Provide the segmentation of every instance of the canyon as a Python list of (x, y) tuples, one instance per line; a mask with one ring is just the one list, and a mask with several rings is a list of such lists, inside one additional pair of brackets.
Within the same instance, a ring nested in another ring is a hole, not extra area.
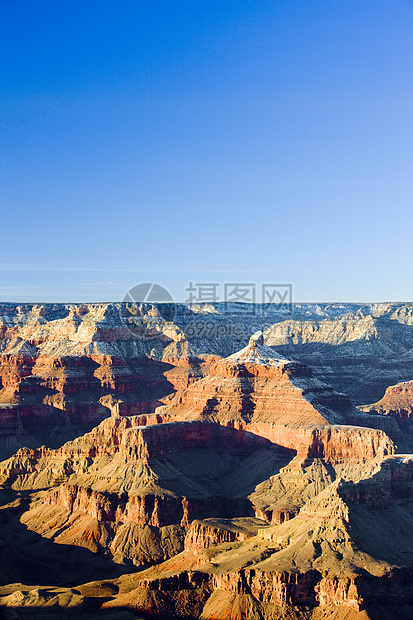
[(243, 313), (233, 304), (164, 307), (159, 304), (0, 305), (0, 342), (0, 610), (9, 618), (53, 617), (226, 619), (367, 620), (411, 618), (413, 611), (413, 556), (412, 531), (413, 469), (411, 414), (413, 410), (413, 304), (296, 304), (291, 308), (255, 306)]

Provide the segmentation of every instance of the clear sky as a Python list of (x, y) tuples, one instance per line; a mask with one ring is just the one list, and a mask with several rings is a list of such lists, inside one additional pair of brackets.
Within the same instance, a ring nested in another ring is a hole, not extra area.
[(187, 282), (292, 283), (294, 301), (352, 301), (409, 300), (413, 298), (413, 1), (407, 0), (61, 0), (0, 0), (1, 96), (0, 243), (0, 301), (120, 301), (128, 289), (141, 282), (156, 282), (169, 289), (176, 300), (184, 300)]

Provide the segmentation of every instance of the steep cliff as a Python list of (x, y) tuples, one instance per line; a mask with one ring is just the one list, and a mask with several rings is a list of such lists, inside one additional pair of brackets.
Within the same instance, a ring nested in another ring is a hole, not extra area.
[(382, 399), (375, 403), (370, 405), (362, 405), (358, 407), (362, 412), (377, 414), (394, 418), (408, 441), (409, 448), (411, 448), (413, 432), (413, 381), (407, 381), (388, 387)]
[(320, 306), (320, 316), (316, 317), (309, 312), (306, 318), (299, 316), (299, 310), (287, 320), (279, 322), (269, 327), (265, 332), (265, 342), (282, 355), (290, 356), (312, 366), (317, 376), (340, 391), (347, 393), (355, 403), (371, 402), (381, 397), (388, 386), (399, 381), (410, 380), (413, 375), (412, 336), (413, 308), (412, 304), (382, 303), (384, 304), (370, 304), (356, 308), (344, 305), (343, 312), (328, 317)]
[(326, 459), (352, 458), (352, 456), (369, 459), (390, 453), (392, 449), (385, 434), (377, 430), (362, 431), (355, 426), (382, 426), (396, 438), (400, 435), (396, 424), (379, 416), (361, 414), (344, 394), (336, 393), (332, 388), (313, 378), (311, 368), (300, 363), (275, 357), (272, 349), (264, 344), (262, 332), (258, 332), (241, 351), (218, 361), (211, 366), (208, 376), (195, 382), (186, 389), (176, 394), (168, 404), (157, 408), (155, 413), (174, 419), (200, 420), (211, 421), (245, 430), (266, 438), (275, 443), (298, 451), (301, 456), (321, 456)]
[[(12, 509), (10, 527), (14, 527), (18, 521), (31, 531), (46, 537), (54, 543), (76, 545), (95, 553), (103, 551), (116, 562), (131, 562), (138, 566), (157, 563), (182, 549), (184, 530), (193, 520), (206, 517), (254, 516), (254, 508), (248, 496), (258, 483), (291, 460), (291, 452), (272, 444), (267, 440), (247, 432), (207, 422), (173, 422), (139, 426), (142, 416), (128, 417), (114, 416), (105, 420), (91, 432), (55, 450), (44, 447), (37, 449), (20, 449), (14, 456), (0, 464), (1, 484), (14, 496), (21, 494), (31, 498), (31, 505), (24, 507), (23, 514), (16, 516)], [(246, 471), (243, 479), (234, 485), (239, 470)]]

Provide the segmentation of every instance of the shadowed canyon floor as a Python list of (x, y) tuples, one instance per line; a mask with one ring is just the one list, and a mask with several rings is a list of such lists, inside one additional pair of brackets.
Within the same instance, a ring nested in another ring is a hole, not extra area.
[[(296, 323), (274, 311), (266, 331), (245, 340), (189, 338), (190, 310), (180, 308), (172, 321), (164, 321), (153, 305), (37, 306), (3, 306), (0, 417), (4, 459), (0, 464), (0, 613), (6, 618), (175, 618), (229, 620), (359, 620), (413, 617), (413, 457), (398, 454), (410, 446), (411, 384), (390, 386), (397, 371), (389, 372), (386, 396), (377, 404), (355, 407), (346, 395), (325, 383), (323, 373), (315, 375), (307, 360), (290, 354), (312, 339), (313, 357), (320, 362), (324, 345), (367, 351), (379, 355), (382, 371), (401, 342), (408, 351), (411, 309), (408, 305), (347, 306), (301, 305)], [(190, 311), (225, 324), (219, 305)], [(368, 368), (367, 356), (361, 353), (353, 368)]]

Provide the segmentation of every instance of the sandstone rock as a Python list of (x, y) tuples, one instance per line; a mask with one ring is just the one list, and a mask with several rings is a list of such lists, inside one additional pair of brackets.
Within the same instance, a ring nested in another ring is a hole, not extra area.
[(212, 545), (238, 541), (243, 541), (255, 535), (260, 527), (265, 526), (265, 522), (258, 519), (246, 518), (242, 519), (205, 519), (202, 521), (196, 520), (192, 521), (186, 535), (184, 545), (185, 551), (193, 555), (201, 555), (203, 550), (207, 549)]
[(347, 425), (377, 423), (378, 416), (362, 416), (352, 405), (348, 398), (313, 378), (311, 369), (300, 363), (276, 358), (271, 349), (264, 344), (262, 334), (257, 334), (244, 349), (212, 365), (208, 376), (195, 382), (186, 389), (176, 394), (169, 404), (157, 408), (156, 413), (171, 419), (207, 420), (245, 430), (268, 439), (274, 443), (296, 450), (302, 456), (319, 456), (327, 460), (380, 458), (392, 452), (394, 448), (385, 433), (379, 430), (365, 430)]
[(413, 444), (413, 381), (407, 381), (388, 387), (382, 399), (376, 403), (369, 405), (362, 405), (358, 408), (365, 413), (379, 415), (396, 421), (401, 432), (400, 437), (398, 442), (400, 451), (405, 450), (411, 451)]
[[(275, 617), (314, 618), (356, 618), (362, 613), (369, 619), (368, 609), (380, 603), (391, 618), (392, 600), (410, 606), (413, 599), (413, 549), (409, 532), (412, 524), (411, 507), (406, 505), (406, 499), (400, 499), (400, 490), (387, 480), (413, 480), (411, 461), (404, 463), (399, 459), (388, 459), (373, 477), (356, 484), (336, 480), (303, 506), (296, 517), (284, 523), (259, 529), (258, 534), (243, 541), (235, 540), (222, 544), (219, 537), (204, 556), (200, 555), (200, 545), (194, 545), (195, 556), (185, 552), (159, 566), (145, 571), (129, 582), (123, 577), (119, 578), (120, 595), (104, 607), (123, 605), (138, 612), (151, 612), (151, 606), (141, 593), (160, 589), (164, 594), (163, 609), (172, 614), (177, 612), (177, 593), (192, 592), (201, 587), (199, 618), (242, 618), (255, 617), (265, 620)], [(197, 531), (204, 542), (207, 528), (196, 522), (187, 541), (190, 547)], [(393, 528), (390, 506), (398, 512), (399, 528)], [(361, 483), (365, 491), (355, 491)], [(380, 500), (380, 489), (386, 493)]]
[[(36, 305), (1, 304), (0, 312), (0, 403), (17, 405), (17, 409), (8, 411), (6, 418), (11, 445), (23, 445), (17, 424), (21, 424), (34, 443), (56, 446), (87, 431), (112, 412), (100, 400), (110, 395), (118, 400), (120, 415), (150, 414), (174, 390), (183, 390), (195, 380), (207, 375), (210, 366), (218, 356), (228, 356), (246, 344), (253, 324), (265, 330), (265, 342), (281, 352), (279, 356), (296, 359), (315, 367), (317, 376), (337, 388), (356, 397), (357, 402), (367, 402), (370, 394), (382, 391), (393, 382), (413, 377), (413, 340), (410, 335), (412, 308), (407, 304), (296, 304), (293, 309), (294, 322), (286, 320), (292, 313), (269, 305), (245, 317), (234, 314), (237, 308), (230, 304), (208, 304), (190, 307), (178, 304), (172, 321), (163, 319), (155, 304), (56, 304)], [(314, 406), (325, 417), (324, 405), (330, 408), (328, 394), (320, 390), (320, 402)], [(195, 318), (197, 322), (194, 337), (188, 327)], [(5, 443), (0, 459), (11, 454)], [(212, 338), (204, 328), (205, 320), (211, 328)], [(399, 441), (393, 427), (392, 439)], [(388, 423), (385, 432), (392, 433)], [(4, 416), (0, 413), (0, 428)], [(13, 412), (16, 417), (10, 425)]]
[[(12, 437), (29, 444), (0, 464), (0, 517), (5, 568), (0, 567), (0, 580), (19, 581), (44, 563), (47, 579), (54, 575), (65, 586), (61, 559), (66, 552), (70, 576), (79, 564), (84, 581), (107, 570), (105, 582), (79, 586), (79, 606), (89, 598), (104, 610), (128, 609), (152, 617), (292, 619), (357, 618), (377, 602), (389, 610), (396, 600), (407, 608), (413, 603), (413, 549), (411, 545), (413, 470), (411, 457), (393, 455), (394, 447), (386, 432), (395, 437), (400, 432), (392, 416), (356, 410), (349, 398), (317, 379), (304, 360), (334, 349), (335, 373), (341, 361), (357, 352), (362, 363), (396, 350), (402, 340), (406, 356), (413, 345), (408, 333), (413, 314), (406, 306), (374, 305), (365, 308), (342, 305), (300, 306), (294, 324), (273, 312), (274, 327), (247, 337), (249, 322), (243, 319), (244, 336), (209, 340), (201, 334), (189, 338), (191, 316), (208, 316), (216, 328), (230, 324), (221, 307), (178, 308), (173, 320), (164, 320), (158, 308), (150, 304), (94, 304), (62, 306), (4, 305), (0, 352), (1, 397), (0, 427)], [(0, 596), (8, 606), (18, 599), (46, 605), (49, 600), (60, 606), (69, 593), (50, 596), (40, 587), (36, 593), (19, 586)], [(48, 440), (73, 433), (63, 445), (38, 445), (42, 433)], [(346, 381), (354, 381), (354, 362)], [(140, 572), (114, 578), (134, 568)]]

